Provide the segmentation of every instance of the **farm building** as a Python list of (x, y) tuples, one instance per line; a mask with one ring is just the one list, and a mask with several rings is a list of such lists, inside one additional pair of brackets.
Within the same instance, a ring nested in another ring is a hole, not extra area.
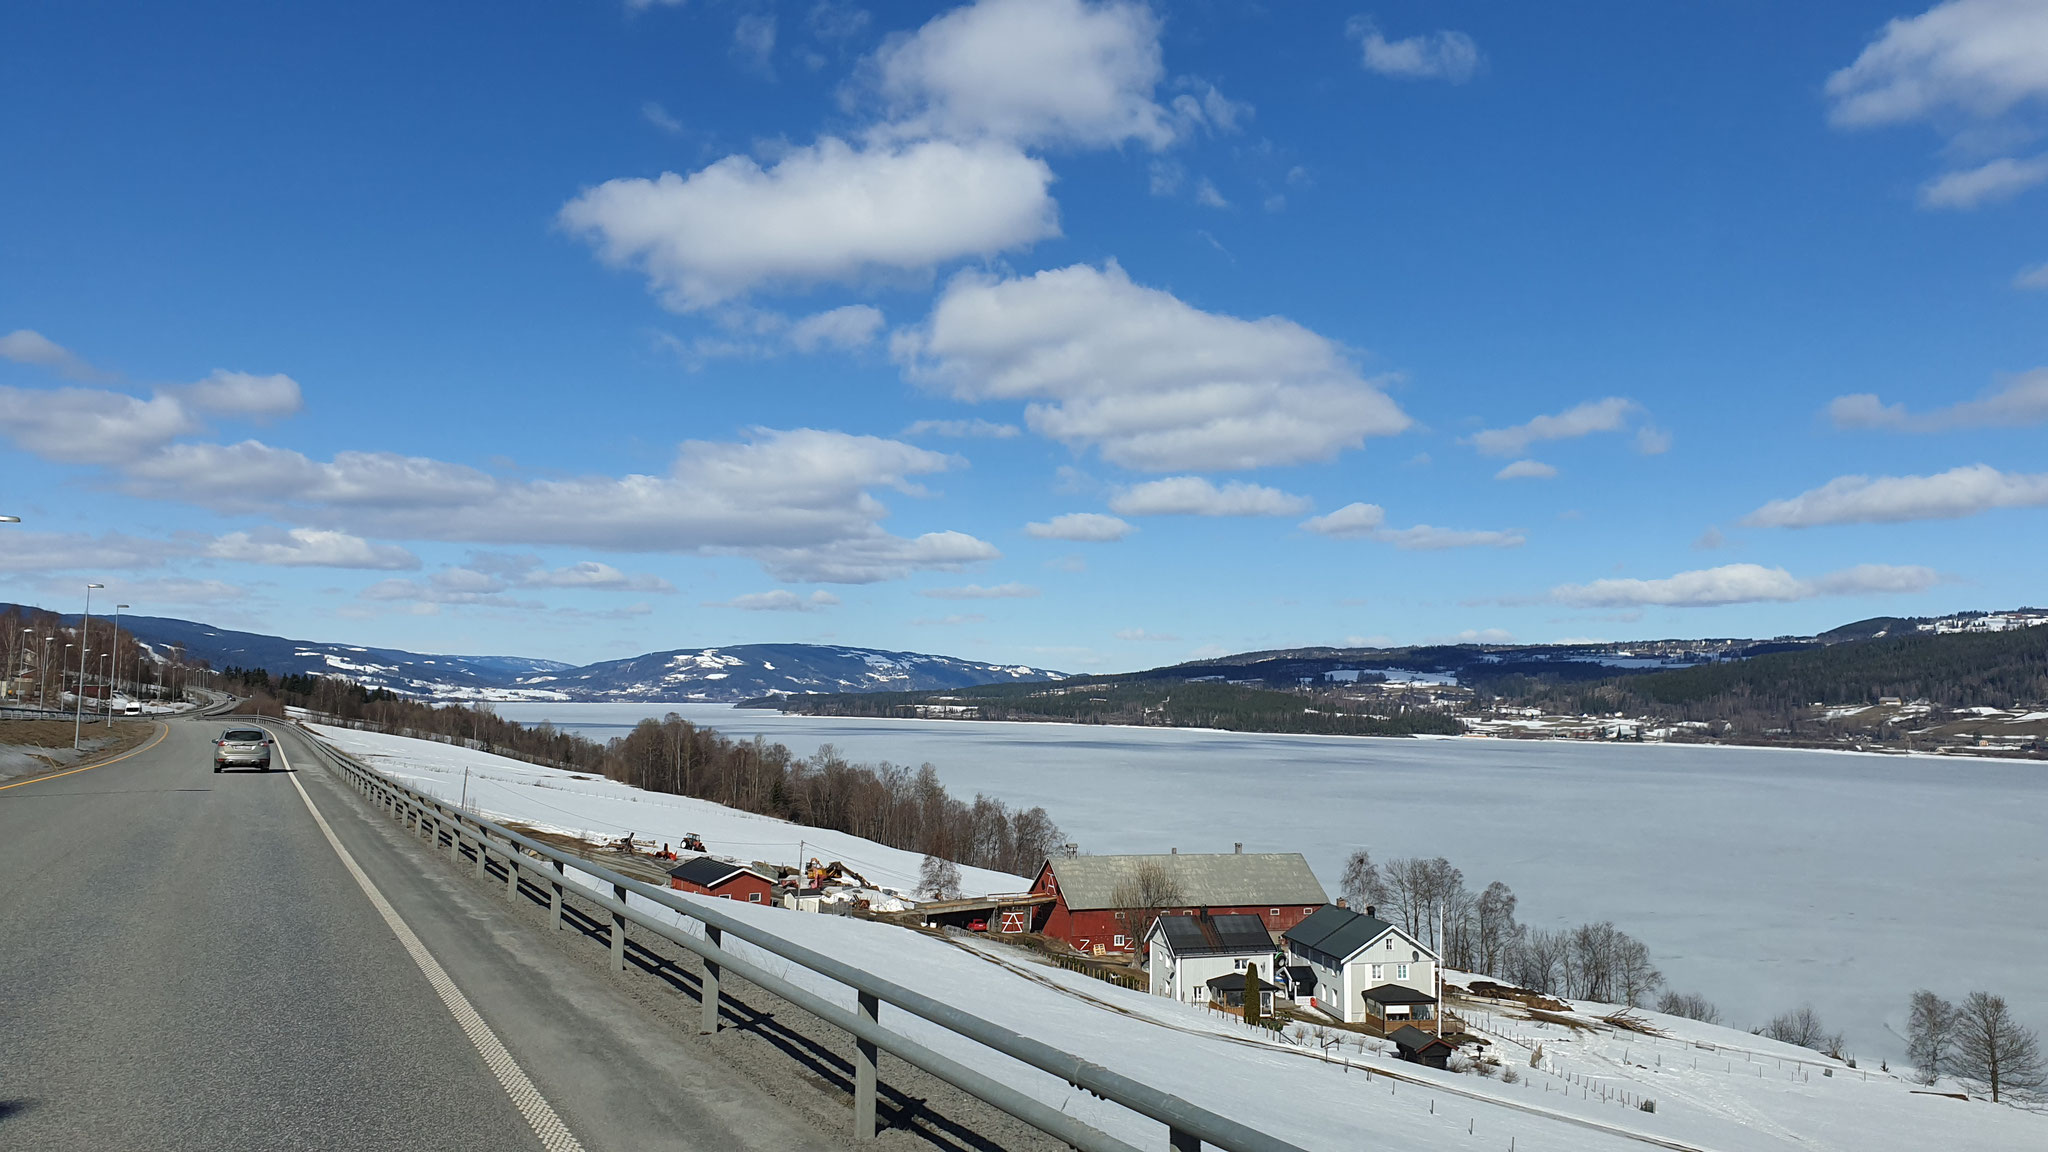
[(1300, 853), (1170, 854), (1079, 856), (1048, 859), (1035, 879), (1032, 891), (1057, 897), (1044, 911), (1039, 930), (1082, 952), (1103, 954), (1134, 951), (1139, 945), (1137, 929), (1153, 915), (1246, 915), (1259, 917), (1268, 932), (1280, 932), (1302, 921), (1328, 900), (1325, 892)]
[(707, 856), (699, 856), (681, 863), (669, 871), (671, 888), (696, 894), (762, 904), (774, 903), (774, 881), (745, 866)]
[(1154, 921), (1144, 940), (1149, 991), (1188, 1003), (1203, 1003), (1209, 999), (1209, 986), (1213, 979), (1233, 974), (1241, 977), (1248, 964), (1257, 964), (1269, 972), (1276, 950), (1272, 937), (1259, 917), (1239, 914), (1217, 916), (1201, 915), (1161, 915)]
[(1363, 913), (1328, 904), (1282, 934), (1290, 964), (1308, 967), (1314, 977), (1313, 1005), (1348, 1023), (1373, 1022), (1383, 1029), (1411, 1021), (1434, 1018), (1437, 955), (1400, 928), (1377, 918), (1371, 906)]

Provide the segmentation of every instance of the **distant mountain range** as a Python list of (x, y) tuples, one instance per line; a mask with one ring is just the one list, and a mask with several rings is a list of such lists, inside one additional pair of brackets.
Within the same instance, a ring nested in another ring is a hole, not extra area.
[(583, 666), (525, 657), (434, 654), (292, 639), (239, 631), (176, 618), (125, 615), (119, 623), (140, 642), (158, 650), (175, 648), (218, 669), (234, 666), (263, 669), (273, 674), (335, 675), (411, 697), (450, 700), (674, 701), (732, 702), (777, 694), (945, 690), (985, 684), (1060, 679), (1063, 673), (1037, 667), (994, 665), (938, 655), (811, 644), (762, 644), (671, 650)]

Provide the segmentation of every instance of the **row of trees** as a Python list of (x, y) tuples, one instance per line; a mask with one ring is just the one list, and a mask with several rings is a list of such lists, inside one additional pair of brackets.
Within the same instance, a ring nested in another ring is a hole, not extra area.
[(894, 847), (977, 867), (1029, 875), (1062, 844), (1062, 832), (1042, 807), (1014, 810), (1000, 800), (980, 794), (968, 802), (948, 793), (932, 765), (856, 764), (827, 744), (810, 757), (800, 757), (785, 746), (757, 738), (742, 742), (674, 715), (643, 720), (627, 734), (602, 744), (544, 723), (530, 728), (498, 716), (486, 705), (432, 705), (334, 677), (271, 676), (260, 670), (230, 669), (227, 676), (235, 690), (249, 694), (251, 709), (279, 715), (287, 704), (396, 734), (447, 738), (481, 750), (605, 777), (647, 790), (689, 796), (814, 827), (842, 831)]
[[(176, 650), (152, 651), (109, 617), (93, 616), (88, 634), (80, 625), (66, 624), (59, 614), (24, 605), (10, 604), (0, 607), (0, 677), (9, 678), (12, 699), (39, 703), (50, 708), (60, 706), (65, 694), (77, 690), (82, 678), (92, 696), (104, 690), (148, 696), (172, 694), (181, 687), (187, 668)], [(90, 652), (81, 660), (80, 648)]]
[(1475, 894), (1465, 884), (1463, 872), (1444, 858), (1399, 858), (1377, 865), (1363, 848), (1348, 857), (1340, 887), (1353, 908), (1375, 907), (1382, 919), (1398, 925), (1436, 950), (1448, 967), (1489, 975), (1544, 994), (1641, 1006), (1664, 982), (1645, 945), (1610, 922), (1587, 923), (1571, 929), (1536, 929), (1517, 922), (1518, 899), (1506, 883), (1495, 880)]

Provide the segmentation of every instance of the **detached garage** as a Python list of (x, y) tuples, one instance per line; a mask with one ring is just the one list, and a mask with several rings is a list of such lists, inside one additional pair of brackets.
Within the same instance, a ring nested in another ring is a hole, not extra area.
[(701, 856), (681, 863), (669, 871), (671, 888), (696, 894), (760, 904), (773, 904), (774, 881), (747, 867), (707, 856)]

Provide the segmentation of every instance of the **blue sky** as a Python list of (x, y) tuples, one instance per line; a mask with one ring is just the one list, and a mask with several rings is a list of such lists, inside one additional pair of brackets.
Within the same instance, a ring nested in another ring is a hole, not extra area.
[(0, 514), (0, 595), (75, 610), (87, 579), (138, 610), (320, 639), (584, 661), (679, 646), (806, 639), (1100, 670), (1278, 645), (1804, 633), (1859, 617), (2038, 603), (2048, 498), (2048, 12), (2038, 0), (1718, 5), (1173, 5), (994, 0), (958, 7), (690, 0), (689, 4), (32, 6), (11, 14), (0, 55)]

